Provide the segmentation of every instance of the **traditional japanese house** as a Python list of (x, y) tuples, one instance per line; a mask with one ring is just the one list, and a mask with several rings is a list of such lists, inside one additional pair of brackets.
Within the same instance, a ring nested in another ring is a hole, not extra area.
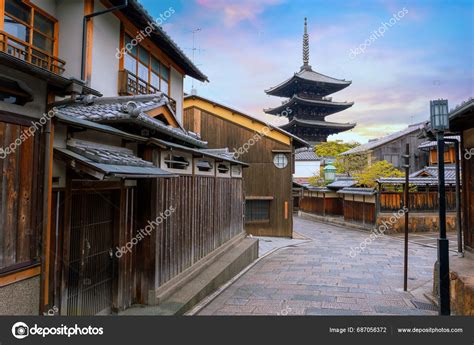
[(365, 144), (356, 147), (341, 154), (341, 158), (347, 155), (365, 155), (369, 166), (375, 162), (384, 160), (390, 163), (395, 167), (401, 169), (403, 162), (401, 157), (404, 152), (407, 142), (410, 146), (410, 173), (417, 171), (428, 165), (429, 159), (429, 155), (427, 151), (417, 148), (427, 140), (422, 138), (423, 131), (428, 123), (426, 122), (411, 125), (404, 129), (378, 139), (372, 140)]
[(464, 233), (464, 240), (465, 248), (469, 251), (474, 251), (474, 161), (474, 99), (471, 98), (450, 112), (450, 131), (460, 134), (461, 140), (462, 186), (462, 203), (463, 211), (462, 226)]
[(38, 314), (42, 294), (47, 278), (41, 274), (43, 264), (46, 259), (47, 249), (39, 244), (48, 241), (44, 236), (50, 224), (49, 214), (50, 200), (53, 130), (50, 119), (52, 115), (49, 104), (57, 97), (66, 97), (70, 95), (93, 94), (102, 95), (80, 81), (68, 78), (64, 74), (66, 61), (60, 57), (58, 39), (58, 21), (41, 1), (20, 1), (6, 0), (0, 2), (0, 217), (0, 314)]
[(294, 172), (294, 149), (309, 146), (305, 141), (277, 127), (273, 126), (250, 115), (214, 101), (197, 95), (190, 95), (185, 98), (184, 127), (188, 130), (198, 134), (207, 141), (210, 148), (228, 147), (233, 153), (235, 157), (250, 165), (244, 170), (245, 214), (245, 228), (248, 233), (255, 235), (292, 237), (293, 228), (292, 215), (293, 210), (292, 193), (292, 176)]
[[(0, 294), (2, 298), (1, 314), (34, 314), (51, 311), (64, 315), (91, 315), (118, 312), (134, 304), (156, 304), (164, 302), (187, 282), (228, 252), (238, 248), (242, 252), (237, 264), (230, 263), (226, 272), (196, 293), (202, 296), (252, 261), (257, 255), (257, 241), (244, 238), (243, 217), (243, 163), (222, 152), (206, 152), (207, 143), (182, 127), (183, 78), (189, 76), (203, 81), (207, 79), (137, 1), (73, 0), (61, 2), (51, 0), (35, 1), (4, 0), (1, 7), (0, 35), (3, 51), (0, 56), (12, 71), (6, 71), (1, 91), (10, 86), (14, 93), (1, 93), (0, 112), (9, 110), (0, 132), (0, 141), (7, 147), (33, 119), (39, 119), (46, 109), (52, 108), (53, 121), (15, 152), (21, 156), (10, 156), (0, 164), (7, 177), (2, 179), (2, 191), (8, 191), (10, 202), (5, 197), (1, 209), (8, 226), (0, 228)], [(32, 37), (18, 37), (28, 22), (33, 30), (43, 30), (45, 17), (50, 19), (51, 55), (30, 56), (18, 52), (18, 42), (29, 45), (26, 52), (44, 51), (50, 46), (36, 47)], [(183, 307), (170, 313), (181, 312), (192, 304), (183, 301)], [(152, 30), (145, 37), (143, 33), (149, 25)], [(64, 55), (64, 61), (57, 58), (57, 51)]]
[(307, 32), (307, 22), (305, 17), (303, 43), (303, 64), (299, 72), (295, 73), (292, 77), (278, 85), (265, 91), (269, 95), (288, 98), (289, 99), (277, 107), (263, 110), (269, 114), (287, 117), (289, 122), (279, 127), (307, 141), (313, 145), (318, 143), (327, 141), (327, 136), (349, 130), (355, 127), (355, 123), (343, 123), (329, 122), (325, 120), (326, 117), (349, 108), (353, 105), (353, 102), (334, 102), (329, 95), (344, 89), (350, 85), (351, 81), (336, 79), (319, 73), (313, 70), (309, 63), (309, 36)]

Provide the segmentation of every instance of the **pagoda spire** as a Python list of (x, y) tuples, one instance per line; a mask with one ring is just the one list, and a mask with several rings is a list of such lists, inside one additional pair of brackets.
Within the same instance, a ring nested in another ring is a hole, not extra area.
[(311, 66), (309, 64), (309, 37), (307, 29), (307, 19), (305, 16), (304, 22), (304, 26), (303, 45), (303, 66), (301, 67), (302, 71), (303, 69), (307, 70), (311, 70)]

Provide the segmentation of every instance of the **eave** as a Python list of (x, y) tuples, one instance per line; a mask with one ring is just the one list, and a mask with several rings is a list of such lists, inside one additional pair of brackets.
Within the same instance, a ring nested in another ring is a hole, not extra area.
[(281, 114), (288, 108), (300, 104), (316, 108), (317, 107), (321, 108), (326, 107), (330, 109), (327, 113), (327, 115), (333, 114), (349, 108), (355, 103), (353, 102), (335, 102), (324, 100), (305, 99), (296, 95), (292, 95), (294, 96), (286, 103), (274, 108), (264, 109), (265, 113), (276, 115)]

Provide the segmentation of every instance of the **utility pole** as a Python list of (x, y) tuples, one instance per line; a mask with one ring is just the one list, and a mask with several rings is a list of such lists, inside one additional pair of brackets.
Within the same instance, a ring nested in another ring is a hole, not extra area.
[(408, 242), (409, 220), (409, 178), (410, 158), (410, 154), (409, 145), (407, 142), (406, 146), (405, 155), (403, 155), (404, 161), (405, 176), (404, 193), (405, 222), (404, 231), (405, 229), (404, 238), (404, 291), (407, 291), (408, 271)]

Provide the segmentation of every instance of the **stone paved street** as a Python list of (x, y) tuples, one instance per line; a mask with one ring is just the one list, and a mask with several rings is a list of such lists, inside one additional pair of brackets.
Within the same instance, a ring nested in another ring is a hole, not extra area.
[(199, 315), (372, 315), (435, 315), (437, 312), (417, 308), (411, 301), (429, 302), (419, 292), (421, 286), (426, 290), (431, 289), (432, 271), (436, 256), (436, 249), (411, 243), (409, 253), (409, 292), (403, 292), (403, 242), (390, 237), (378, 237), (361, 253), (354, 257), (350, 256), (351, 247), (356, 247), (368, 237), (367, 233), (316, 222), (295, 217), (294, 230), (313, 241), (280, 249), (263, 258), (253, 267), (204, 308), (200, 311)]

